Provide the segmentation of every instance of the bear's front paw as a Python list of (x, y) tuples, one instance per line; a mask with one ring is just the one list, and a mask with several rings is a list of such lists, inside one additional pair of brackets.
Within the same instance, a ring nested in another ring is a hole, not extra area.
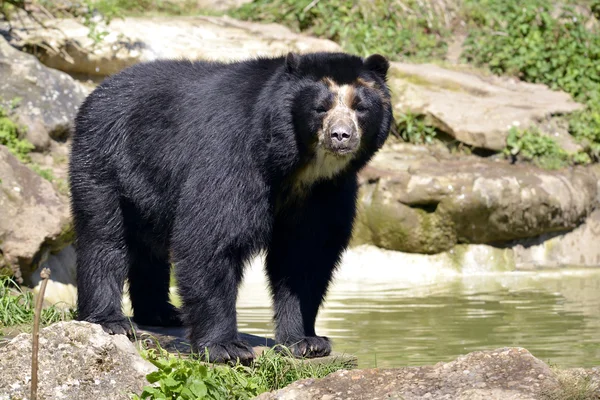
[(331, 352), (331, 343), (327, 337), (313, 336), (302, 338), (293, 342), (290, 341), (286, 344), (289, 348), (295, 357), (304, 358), (312, 358), (328, 356)]
[(255, 356), (254, 352), (251, 346), (242, 341), (231, 341), (222, 343), (201, 345), (194, 346), (194, 350), (197, 351), (202, 359), (214, 363), (222, 363), (235, 364), (238, 362), (243, 365), (249, 365), (254, 360)]
[(133, 340), (135, 337), (135, 332), (136, 326), (133, 322), (126, 318), (122, 318), (124, 319), (116, 321), (98, 322), (94, 322), (101, 325), (104, 331), (112, 335), (122, 334)]

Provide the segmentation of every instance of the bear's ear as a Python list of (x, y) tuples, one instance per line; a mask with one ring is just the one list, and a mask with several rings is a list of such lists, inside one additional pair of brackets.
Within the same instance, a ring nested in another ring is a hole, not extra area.
[(373, 54), (364, 60), (364, 67), (368, 70), (374, 72), (380, 76), (385, 79), (387, 72), (389, 68), (389, 63), (387, 59), (383, 56), (378, 54)]
[(289, 52), (286, 57), (285, 60), (285, 68), (286, 72), (290, 73), (294, 73), (298, 69), (300, 61), (300, 56), (292, 52)]

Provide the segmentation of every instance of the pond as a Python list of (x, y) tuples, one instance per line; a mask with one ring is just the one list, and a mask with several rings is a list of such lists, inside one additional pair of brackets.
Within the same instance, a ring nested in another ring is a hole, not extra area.
[[(377, 263), (370, 265), (350, 265), (344, 261), (317, 320), (317, 334), (329, 336), (333, 341), (335, 351), (356, 354), (359, 359), (359, 367), (394, 367), (424, 365), (453, 360), (458, 356), (473, 351), (511, 346), (525, 347), (541, 360), (563, 367), (587, 367), (600, 365), (600, 269), (561, 269), (520, 272), (496, 272), (471, 270), (463, 272), (433, 266), (415, 271), (406, 266)], [(238, 323), (241, 331), (268, 337), (273, 337), (271, 304), (261, 268), (255, 264), (249, 270), (238, 300)]]

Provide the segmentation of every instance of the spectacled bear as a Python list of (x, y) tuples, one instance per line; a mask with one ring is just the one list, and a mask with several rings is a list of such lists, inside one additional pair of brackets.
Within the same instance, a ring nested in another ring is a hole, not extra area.
[[(131, 325), (120, 309), (124, 283), (127, 279), (136, 324), (168, 326), (183, 324), (187, 326), (193, 350), (202, 353), (207, 349), (211, 362), (252, 361), (252, 347), (240, 340), (236, 324), (236, 298), (245, 260), (261, 251), (266, 251), (266, 270), (273, 299), (277, 342), (289, 346), (295, 356), (314, 357), (329, 355), (331, 348), (328, 338), (315, 335), (315, 320), (342, 251), (347, 247), (352, 230), (357, 192), (357, 173), (386, 141), (392, 118), (389, 87), (385, 84), (389, 63), (381, 54), (363, 58), (343, 53), (290, 54), (286, 56), (255, 59), (231, 63), (161, 60), (138, 64), (104, 80), (86, 99), (76, 117), (70, 164), (70, 183), (77, 249), (78, 318), (100, 324), (111, 334), (131, 333)], [(169, 303), (170, 262), (175, 264), (175, 273), (182, 302), (181, 313)]]

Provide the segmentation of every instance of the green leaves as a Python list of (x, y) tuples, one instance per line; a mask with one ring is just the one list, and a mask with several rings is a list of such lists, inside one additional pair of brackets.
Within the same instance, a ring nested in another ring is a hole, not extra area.
[[(19, 126), (9, 118), (5, 110), (0, 105), (0, 145), (5, 145), (11, 153), (17, 157), (20, 161), (25, 162), (31, 161), (29, 160), (29, 153), (35, 148), (30, 142), (25, 139), (19, 139)], [(11, 103), (11, 107), (16, 107), (19, 101), (13, 100)]]
[(434, 57), (444, 58), (447, 46), (445, 39), (450, 32), (445, 25), (443, 12), (428, 2), (413, 1), (375, 0), (371, 1), (341, 0), (315, 1), (307, 0), (255, 0), (230, 14), (234, 17), (259, 21), (283, 23), (299, 31), (306, 31), (311, 34), (333, 40), (341, 44), (347, 51), (365, 56), (371, 53), (381, 53), (397, 59), (407, 57), (422, 59)]
[(396, 119), (396, 121), (398, 132), (404, 141), (415, 144), (431, 144), (435, 138), (437, 133), (434, 127), (426, 123), (424, 116), (408, 112), (399, 115)]
[(207, 399), (250, 399), (264, 392), (279, 389), (297, 380), (307, 378), (321, 378), (337, 370), (349, 367), (341, 363), (314, 365), (287, 358), (273, 350), (268, 350), (256, 359), (253, 365), (249, 367), (238, 365), (232, 367), (221, 365), (210, 365), (195, 359), (182, 358), (159, 351), (149, 350), (145, 356), (159, 369), (147, 375), (147, 379), (151, 386), (146, 386), (140, 396), (134, 395), (133, 400), (150, 399), (165, 399), (184, 400)]
[(509, 157), (517, 157), (532, 161), (537, 165), (546, 169), (558, 169), (569, 165), (578, 164), (588, 164), (591, 160), (589, 155), (584, 152), (579, 152), (570, 154), (560, 147), (558, 143), (552, 138), (544, 135), (535, 129), (519, 130), (513, 126), (509, 131), (506, 146), (504, 150), (504, 154)]
[[(33, 321), (34, 311), (34, 297), (31, 291), (22, 291), (17, 284), (8, 277), (0, 277), (0, 327), (5, 327), (17, 325), (29, 324)], [(44, 325), (73, 318), (70, 310), (62, 310), (53, 306), (42, 309), (41, 321)]]
[[(586, 147), (589, 159), (599, 160), (597, 149), (600, 144), (600, 35), (597, 28), (586, 27), (587, 19), (568, 5), (558, 9), (558, 15), (553, 3), (548, 0), (534, 0), (526, 2), (515, 0), (502, 1), (494, 0), (466, 0), (467, 7), (478, 19), (470, 19), (474, 26), (465, 42), (463, 56), (465, 61), (489, 67), (496, 74), (513, 74), (526, 81), (546, 84), (552, 88), (566, 91), (578, 101), (587, 105), (585, 110), (572, 114), (569, 118), (569, 132)], [(550, 152), (548, 147), (543, 147), (543, 142), (537, 141), (536, 146)], [(593, 13), (599, 4), (596, 0), (592, 6)], [(579, 155), (577, 160), (584, 160), (585, 156)], [(480, 12), (479, 8), (487, 9), (487, 12)]]

